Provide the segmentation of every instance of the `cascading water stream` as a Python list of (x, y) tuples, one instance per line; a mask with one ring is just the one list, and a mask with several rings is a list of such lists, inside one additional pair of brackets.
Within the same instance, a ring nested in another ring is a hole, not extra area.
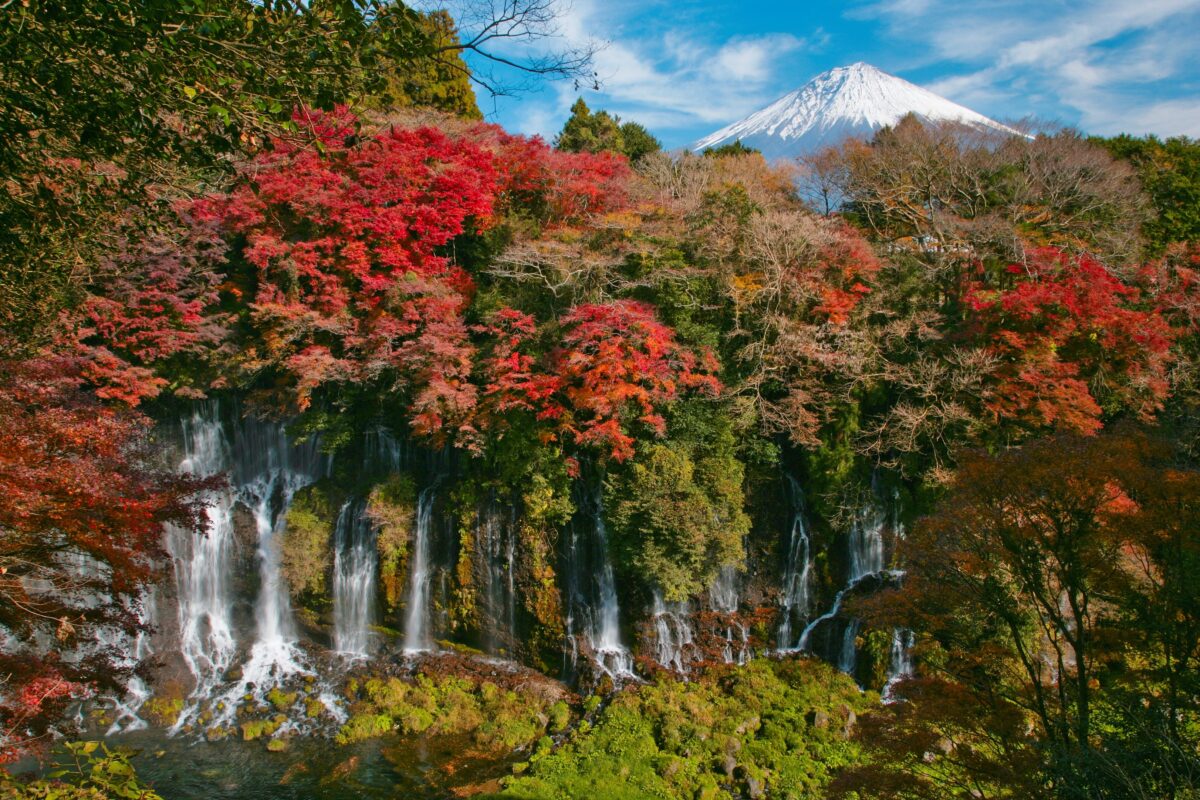
[(508, 506), (506, 512), (491, 494), (477, 511), (476, 535), (483, 558), (482, 569), (482, 584), (485, 615), (484, 643), (486, 651), (492, 654), (504, 653), (511, 656), (517, 633), (516, 624), (515, 560), (516, 552), (516, 507)]
[(228, 436), (216, 403), (205, 403), (182, 422), (184, 458), (179, 470), (199, 476), (228, 475), (228, 488), (210, 493), (205, 499), (207, 530), (194, 532), (168, 527), (166, 541), (174, 562), (177, 584), (181, 655), (197, 682), (191, 696), (194, 701), (180, 716), (173, 729), (178, 731), (195, 717), (199, 701), (211, 696), (233, 661), (238, 643), (232, 619), (233, 598), (229, 582), (235, 545), (234, 506), (241, 504), (254, 518), (260, 589), (255, 603), (256, 634), (239, 681), (224, 693), (225, 716), (217, 722), (227, 722), (241, 696), (251, 686), (261, 693), (289, 675), (308, 671), (296, 646), (290, 602), (281, 572), (277, 540), (294, 493), (329, 472), (329, 459), (321, 454), (316, 439), (293, 445), (281, 424), (248, 418), (231, 427), (233, 436)]
[(412, 654), (430, 651), (433, 646), (430, 630), (431, 616), (430, 602), (431, 594), (431, 541), (433, 533), (434, 509), (437, 493), (438, 481), (419, 492), (413, 540), (412, 565), (406, 609), (404, 652)]
[(286, 676), (307, 671), (297, 650), (289, 593), (282, 577), (278, 541), (287, 511), (296, 492), (326, 474), (330, 465), (313, 438), (296, 446), (290, 442), (282, 425), (247, 418), (240, 426), (233, 450), (235, 458), (233, 473), (239, 501), (251, 509), (256, 526), (260, 585), (255, 611), (257, 636), (243, 670), (243, 684), (253, 684), (257, 687), (273, 686)]
[[(232, 615), (233, 602), (229, 582), (234, 545), (233, 492), (227, 488), (209, 492), (204, 498), (206, 530), (196, 532), (170, 525), (166, 529), (167, 547), (172, 556), (176, 580), (180, 654), (196, 682), (192, 697), (207, 697), (232, 663), (236, 645)], [(181, 421), (184, 457), (178, 471), (198, 477), (210, 477), (222, 474), (228, 469), (232, 459), (216, 402), (197, 407), (190, 417)]]
[(620, 612), (612, 564), (608, 550), (608, 540), (600, 488), (588, 492), (581, 489), (577, 493), (577, 506), (579, 510), (571, 525), (566, 556), (567, 600), (566, 630), (573, 664), (578, 654), (578, 637), (582, 636), (587, 644), (591, 660), (597, 669), (615, 679), (634, 677), (632, 657), (628, 649), (622, 642), (620, 632)]
[[(153, 651), (147, 631), (153, 627), (157, 616), (157, 604), (153, 589), (141, 593), (140, 599), (125, 602), (126, 609), (134, 613), (138, 621), (138, 630), (132, 638), (125, 632), (116, 629), (97, 631), (97, 637), (102, 647), (106, 647), (117, 653), (116, 666), (120, 668), (134, 668), (152, 655)], [(144, 729), (148, 724), (138, 716), (141, 707), (152, 694), (149, 687), (141, 676), (134, 674), (126, 683), (124, 696), (112, 698), (112, 722), (105, 735)]]
[(713, 610), (729, 618), (729, 622), (724, 627), (723, 635), (725, 642), (723, 649), (723, 658), (726, 663), (746, 664), (750, 659), (749, 631), (745, 624), (736, 619), (739, 603), (738, 580), (738, 571), (736, 565), (723, 565), (719, 571), (717, 578), (709, 590), (709, 603)]
[(802, 489), (792, 475), (787, 475), (788, 492), (792, 513), (788, 553), (784, 571), (783, 590), (781, 594), (782, 616), (777, 637), (777, 646), (780, 651), (789, 651), (798, 647), (803, 648), (802, 644), (793, 645), (793, 626), (808, 621), (810, 602), (811, 566), (811, 545), (805, 512)]
[[(816, 628), (838, 616), (845, 598), (867, 579), (897, 578), (901, 573), (885, 570), (884, 531), (890, 520), (886, 504), (881, 500), (877, 476), (873, 476), (870, 496), (852, 521), (848, 539), (848, 556), (849, 572), (847, 584), (836, 595), (831, 610), (809, 622), (803, 630), (794, 650), (810, 651), (810, 639)], [(856, 639), (862, 623), (858, 620), (850, 620), (843, 632), (841, 644), (836, 654), (836, 661), (840, 669), (853, 674), (857, 660)]]
[(335, 531), (335, 552), (333, 574), (334, 649), (338, 652), (353, 657), (366, 657), (369, 653), (376, 590), (377, 554), (375, 542), (375, 528), (367, 514), (365, 500), (346, 501), (340, 510)]
[(690, 625), (691, 611), (688, 602), (665, 602), (660, 591), (655, 589), (651, 613), (655, 634), (655, 658), (657, 663), (680, 673), (688, 673), (688, 663), (693, 660), (693, 652), (694, 634)]
[(857, 663), (857, 637), (861, 627), (861, 621), (857, 619), (851, 619), (847, 624), (843, 634), (842, 644), (837, 667), (843, 672), (853, 676)]
[(895, 701), (894, 688), (899, 682), (914, 675), (915, 669), (912, 657), (912, 649), (914, 641), (914, 633), (910, 630), (896, 627), (893, 631), (888, 678), (882, 691), (882, 699), (886, 703)]

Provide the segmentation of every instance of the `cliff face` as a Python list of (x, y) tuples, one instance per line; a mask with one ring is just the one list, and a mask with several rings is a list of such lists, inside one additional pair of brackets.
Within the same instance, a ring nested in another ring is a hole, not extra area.
[[(173, 604), (158, 613), (177, 618), (175, 640), (162, 648), (180, 653), (200, 691), (217, 691), (251, 664), (259, 691), (328, 650), (350, 659), (383, 658), (461, 646), (587, 685), (665, 670), (689, 674), (711, 664), (744, 663), (769, 651), (814, 651), (864, 682), (881, 683), (879, 654), (856, 657), (871, 637), (840, 611), (845, 599), (893, 581), (889, 557), (900, 526), (900, 492), (878, 475), (859, 488), (859, 508), (845, 520), (823, 519), (806, 499), (802, 481), (783, 467), (735, 473), (744, 507), (721, 505), (690, 461), (673, 461), (649, 477), (606, 475), (594, 464), (566, 484), (566, 492), (535, 482), (523, 488), (505, 485), (487, 467), (453, 452), (412, 448), (383, 429), (374, 429), (331, 457), (322, 454), (318, 441), (293, 442), (278, 424), (244, 422), (210, 404), (183, 419), (185, 462), (196, 463), (204, 437), (220, 444), (209, 448), (205, 470), (229, 472), (230, 486), (208, 498), (210, 530), (190, 535), (175, 531), (169, 541), (177, 565)], [(654, 549), (675, 546), (722, 553), (715, 575), (652, 572)]]

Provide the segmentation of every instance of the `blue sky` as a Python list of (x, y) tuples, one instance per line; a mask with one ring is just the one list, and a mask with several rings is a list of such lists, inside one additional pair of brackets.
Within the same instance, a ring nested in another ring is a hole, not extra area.
[(1124, 132), (1200, 136), (1200, 0), (1039, 0), (876, 0), (765, 2), (724, 0), (575, 0), (564, 4), (557, 24), (560, 44), (601, 43), (596, 62), (601, 91), (578, 90), (568, 82), (541, 82), (513, 97), (479, 97), (484, 113), (510, 130), (551, 136), (560, 128), (574, 99), (582, 94), (590, 105), (643, 123), (670, 147), (685, 144), (757, 109), (827, 69), (863, 60), (994, 118), (1017, 119), (1030, 115), (1100, 134)]

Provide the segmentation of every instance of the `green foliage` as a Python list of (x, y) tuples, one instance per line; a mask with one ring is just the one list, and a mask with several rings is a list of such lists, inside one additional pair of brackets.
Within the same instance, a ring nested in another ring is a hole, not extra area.
[[(374, 102), (381, 105), (389, 102), (397, 105), (434, 108), (468, 119), (483, 119), (471, 83), (469, 70), (459, 51), (451, 49), (441, 50), (459, 45), (459, 37), (453, 20), (447, 11), (440, 10), (417, 15), (416, 25), (421, 34), (429, 39), (430, 51), (417, 57), (387, 62), (385, 68), (388, 77), (385, 90)], [(395, 13), (396, 5), (388, 9), (390, 13)]]
[(661, 150), (661, 143), (643, 126), (635, 122), (622, 123), (620, 118), (605, 111), (592, 112), (581, 97), (572, 106), (570, 116), (554, 142), (555, 147), (563, 151), (596, 153), (606, 151), (624, 155), (632, 162), (637, 162), (645, 156)]
[(624, 144), (619, 120), (605, 111), (593, 113), (581, 97), (571, 106), (571, 115), (554, 141), (554, 147), (569, 152), (588, 152), (595, 153), (604, 151), (623, 152)]
[(850, 714), (863, 710), (866, 700), (849, 679), (817, 661), (758, 661), (723, 675), (685, 682), (665, 681), (619, 692), (590, 730), (581, 728), (556, 752), (531, 762), (521, 776), (509, 779), (499, 797), (526, 800), (565, 800), (578, 797), (629, 798), (728, 798), (766, 796), (795, 800), (819, 796), (837, 769), (857, 759), (858, 747), (845, 739)]
[(716, 147), (705, 148), (702, 152), (704, 156), (716, 158), (732, 156), (739, 156), (762, 153), (758, 149), (747, 146), (739, 139), (732, 142)]
[(620, 152), (627, 156), (632, 163), (636, 163), (647, 155), (660, 151), (662, 147), (660, 141), (655, 137), (643, 126), (636, 122), (630, 121), (621, 124), (620, 128), (622, 141), (622, 148)]
[(1156, 214), (1142, 227), (1152, 254), (1159, 254), (1172, 242), (1200, 241), (1200, 141), (1183, 136), (1161, 140), (1154, 136), (1140, 138), (1126, 135), (1097, 140), (1114, 156), (1130, 162), (1137, 171), (1143, 185), (1153, 204)]
[(230, 174), (234, 161), (227, 156), (255, 149), (270, 135), (292, 126), (291, 115), (296, 106), (324, 107), (387, 91), (382, 61), (403, 62), (430, 49), (430, 42), (415, 13), (396, 3), (377, 16), (385, 2), (278, 3), (241, 0), (87, 0), (67, 3), (33, 0), (8, 7), (0, 17), (0, 40), (5, 41), (5, 57), (0, 65), (0, 171), (9, 186), (0, 200), (0, 320), (10, 332), (27, 337), (45, 336), (41, 324), (72, 299), (122, 229), (154, 227), (150, 220), (178, 195), (203, 181)]
[(281, 539), (281, 568), (292, 594), (304, 607), (320, 610), (326, 608), (330, 603), (328, 580), (332, 566), (332, 539), (342, 501), (339, 491), (327, 481), (303, 488), (297, 493), (288, 509), (285, 526)]
[(56, 767), (50, 771), (48, 778), (24, 783), (13, 779), (7, 772), (0, 770), (0, 799), (13, 800), (161, 800), (160, 796), (139, 781), (127, 753), (109, 748), (105, 743), (97, 741), (82, 741), (63, 744), (63, 755), (55, 757)]
[(534, 742), (545, 733), (551, 723), (564, 726), (562, 710), (546, 693), (532, 689), (520, 692), (504, 689), (489, 681), (478, 681), (450, 675), (433, 677), (421, 674), (411, 683), (395, 677), (372, 677), (346, 687), (353, 700), (350, 718), (337, 734), (337, 742), (345, 744), (385, 735), (394, 731), (403, 735), (471, 735), (476, 745), (488, 751), (507, 752)]
[(633, 462), (610, 473), (606, 489), (608, 516), (615, 543), (628, 571), (643, 581), (652, 576), (668, 601), (683, 600), (706, 589), (722, 565), (742, 562), (742, 541), (750, 528), (743, 491), (744, 467), (736, 456), (732, 426), (719, 405), (696, 400), (680, 404), (673, 415), (671, 440), (642, 444)]

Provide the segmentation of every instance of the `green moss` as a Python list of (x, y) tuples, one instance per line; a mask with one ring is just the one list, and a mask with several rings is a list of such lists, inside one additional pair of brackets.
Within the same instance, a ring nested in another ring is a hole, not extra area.
[(408, 545), (415, 522), (417, 496), (415, 484), (411, 475), (396, 473), (372, 488), (368, 496), (367, 512), (377, 527), (377, 547), (379, 558), (380, 583), (387, 612), (396, 611), (403, 599), (404, 584), (408, 571)]
[(140, 709), (139, 714), (150, 723), (163, 727), (170, 727), (176, 724), (185, 704), (181, 695), (157, 695), (147, 700)]
[(319, 718), (326, 710), (325, 704), (320, 699), (314, 698), (306, 698), (305, 705), (306, 716), (311, 719)]
[(570, 708), (567, 703), (563, 701), (559, 701), (549, 708), (549, 729), (553, 732), (557, 733), (565, 730), (569, 724), (571, 719), (571, 713)]
[(554, 702), (542, 691), (517, 692), (504, 689), (488, 681), (476, 681), (462, 677), (418, 675), (412, 683), (393, 677), (372, 677), (356, 682), (347, 693), (355, 713), (338, 734), (338, 742), (347, 743), (386, 734), (394, 730), (406, 735), (470, 735), (478, 747), (490, 751), (509, 751), (529, 745), (551, 730), (562, 730), (570, 721), (570, 709), (564, 701)]
[(243, 740), (250, 741), (273, 735), (283, 724), (278, 717), (269, 719), (260, 719), (243, 722), (240, 726)]
[(285, 527), (281, 539), (281, 570), (293, 597), (302, 608), (318, 611), (328, 608), (331, 602), (328, 590), (328, 576), (332, 568), (332, 551), (331, 542), (342, 501), (341, 493), (325, 481), (297, 491), (288, 510)]
[(282, 738), (271, 738), (267, 744), (267, 750), (271, 752), (284, 752), (287, 748), (287, 740)]
[(392, 732), (395, 728), (392, 718), (385, 714), (365, 713), (352, 715), (347, 722), (343, 725), (336, 736), (336, 741), (340, 744), (344, 745), (368, 739), (380, 737)]
[(286, 692), (277, 687), (271, 690), (267, 696), (268, 702), (278, 711), (286, 711), (294, 705), (298, 697), (298, 692)]
[[(822, 663), (810, 660), (773, 662), (762, 660), (722, 676), (712, 676), (686, 683), (667, 681), (621, 692), (601, 714), (594, 728), (578, 727), (569, 741), (556, 751), (532, 759), (523, 774), (508, 779), (500, 797), (534, 800), (589, 796), (617, 800), (650, 797), (690, 800), (699, 797), (753, 796), (756, 792), (789, 800), (824, 796), (824, 789), (837, 769), (859, 758), (858, 746), (844, 738), (845, 718), (869, 702), (850, 680)], [(809, 727), (805, 717), (818, 709), (834, 722), (823, 729)]]

